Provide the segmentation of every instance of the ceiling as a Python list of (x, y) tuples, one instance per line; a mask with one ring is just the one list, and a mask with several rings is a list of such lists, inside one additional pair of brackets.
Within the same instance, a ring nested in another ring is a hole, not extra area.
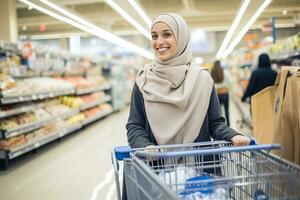
[[(169, 12), (177, 13), (184, 17), (191, 28), (199, 28), (210, 31), (227, 31), (231, 25), (236, 14), (241, 4), (241, 0), (153, 0), (139, 0), (138, 2), (142, 7), (151, 20), (160, 13)], [(115, 11), (103, 0), (55, 0), (51, 1), (62, 5), (101, 27), (118, 35), (125, 35), (138, 34), (138, 31)], [(46, 15), (34, 9), (29, 10), (27, 5), (17, 1), (17, 5), (18, 27), (20, 35), (29, 35), (83, 33), (82, 31)], [(288, 27), (295, 26), (295, 21), (300, 21), (300, 0), (273, 0), (264, 12), (255, 23), (253, 27), (259, 28), (268, 21), (271, 16), (276, 17), (276, 27)], [(126, 0), (113, 0), (118, 4), (146, 28), (149, 29), (129, 4)], [(251, 16), (258, 7), (250, 6), (245, 15)], [(44, 23), (47, 29), (43, 32), (39, 32), (39, 26)], [(264, 0), (252, 0), (252, 2), (257, 1), (253, 4), (258, 4)], [(283, 14), (284, 9), (287, 13)]]

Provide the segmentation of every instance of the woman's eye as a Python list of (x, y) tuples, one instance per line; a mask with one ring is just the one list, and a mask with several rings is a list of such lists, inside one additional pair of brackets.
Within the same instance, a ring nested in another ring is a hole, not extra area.
[(163, 36), (166, 37), (171, 37), (173, 35), (170, 33), (164, 33)]
[(157, 35), (152, 35), (152, 40), (155, 40), (159, 37)]

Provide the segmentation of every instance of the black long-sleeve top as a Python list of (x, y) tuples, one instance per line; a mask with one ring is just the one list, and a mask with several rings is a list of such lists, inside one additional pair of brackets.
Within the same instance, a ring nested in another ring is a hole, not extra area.
[(277, 76), (277, 72), (271, 69), (272, 68), (267, 68), (261, 67), (263, 68), (259, 68), (256, 70), (254, 70), (250, 77), (249, 83), (245, 92), (241, 100), (244, 101), (249, 97), (253, 96), (254, 95), (266, 87), (274, 85)]
[[(156, 141), (147, 118), (143, 97), (136, 84), (135, 84), (132, 92), (130, 112), (129, 118), (126, 126), (129, 145), (133, 148), (145, 147), (149, 145), (157, 145)], [(209, 106), (204, 120), (198, 136), (194, 142), (198, 142), (211, 141), (211, 138), (218, 140), (225, 140), (230, 141), (231, 138), (236, 135), (240, 135), (236, 131), (232, 129), (225, 124), (225, 119), (222, 117), (220, 107), (219, 101), (214, 88), (211, 93)], [(156, 113), (159, 114), (159, 111)]]

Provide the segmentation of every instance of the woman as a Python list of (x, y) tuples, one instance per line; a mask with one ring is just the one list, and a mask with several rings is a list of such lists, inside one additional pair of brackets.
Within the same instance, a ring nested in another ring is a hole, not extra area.
[(263, 53), (259, 56), (258, 61), (258, 68), (252, 72), (251, 76), (250, 77), (249, 83), (245, 92), (241, 100), (244, 102), (248, 98), (250, 98), (250, 103), (251, 101), (251, 96), (255, 95), (257, 93), (267, 87), (270, 86), (274, 85), (277, 76), (277, 72), (272, 69), (271, 66), (271, 62), (269, 57), (267, 53)]
[(154, 19), (151, 29), (152, 39), (152, 47), (155, 54), (155, 59), (151, 64), (146, 64), (142, 70), (138, 73), (132, 95), (130, 113), (127, 125), (126, 125), (129, 145), (134, 148), (143, 147), (149, 148), (154, 145), (190, 143), (194, 142), (211, 141), (211, 139), (232, 141), (234, 145), (245, 145), (249, 144), (249, 138), (242, 135), (225, 125), (225, 121), (220, 112), (220, 107), (216, 93), (213, 87), (213, 81), (208, 72), (196, 66), (192, 62), (192, 54), (190, 46), (190, 33), (187, 25), (183, 18), (176, 14), (169, 13), (160, 15)]
[(215, 61), (214, 65), (211, 71), (211, 75), (214, 81), (217, 94), (219, 101), (221, 106), (225, 106), (224, 107), (226, 122), (227, 126), (230, 126), (229, 111), (229, 89), (231, 85), (230, 86), (229, 76), (223, 69), (221, 66), (220, 61)]

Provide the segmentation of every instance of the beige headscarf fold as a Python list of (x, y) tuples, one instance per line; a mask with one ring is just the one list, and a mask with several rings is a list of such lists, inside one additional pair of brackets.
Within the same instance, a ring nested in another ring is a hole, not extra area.
[(152, 26), (158, 22), (162, 22), (168, 25), (173, 32), (177, 45), (176, 51), (168, 61), (162, 61), (156, 57), (154, 62), (148, 64), (138, 73), (136, 82), (144, 98), (146, 114), (154, 136), (158, 144), (176, 144), (193, 142), (197, 138), (208, 109), (213, 82), (208, 72), (196, 66), (192, 62), (192, 55), (190, 45), (190, 35), (188, 27), (183, 18), (176, 14), (169, 13), (160, 15), (153, 21)]

